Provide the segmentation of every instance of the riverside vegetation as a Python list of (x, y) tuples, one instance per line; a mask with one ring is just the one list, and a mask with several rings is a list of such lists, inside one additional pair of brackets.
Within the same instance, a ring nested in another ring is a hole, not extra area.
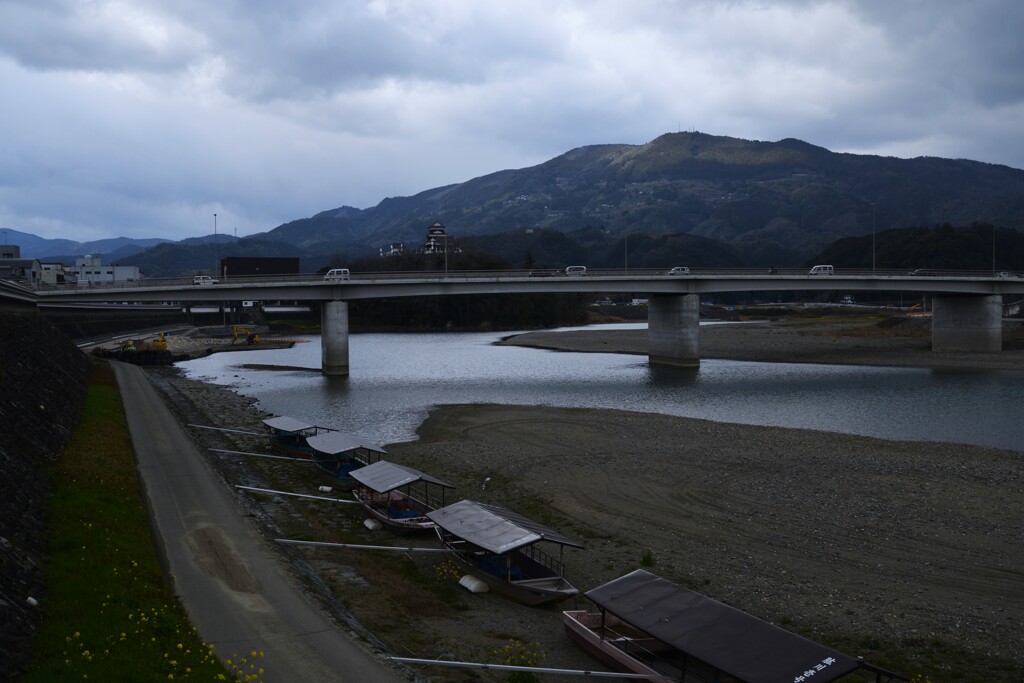
[(42, 603), (43, 620), (24, 682), (43, 683), (59, 680), (134, 681), (260, 681), (260, 652), (233, 653), (222, 663), (211, 646), (204, 644), (190, 624), (159, 563), (137, 477), (131, 442), (112, 369), (106, 364), (96, 364), (88, 389), (81, 421), (58, 463), (53, 466), (48, 528), (49, 555), (45, 568), (48, 591)]

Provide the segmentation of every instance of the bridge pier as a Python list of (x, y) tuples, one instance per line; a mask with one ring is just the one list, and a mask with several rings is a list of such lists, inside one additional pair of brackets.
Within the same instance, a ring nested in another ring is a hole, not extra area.
[(343, 301), (333, 300), (322, 302), (321, 309), (322, 374), (329, 376), (349, 376), (349, 337), (348, 304)]
[(984, 296), (933, 296), (932, 339), (932, 350), (951, 352), (963, 351), (982, 352), (1002, 352), (1002, 295), (986, 295)]
[(648, 342), (649, 364), (667, 366), (689, 368), (697, 368), (700, 364), (699, 331), (699, 296), (694, 294), (676, 295), (659, 295), (655, 294), (648, 299)]

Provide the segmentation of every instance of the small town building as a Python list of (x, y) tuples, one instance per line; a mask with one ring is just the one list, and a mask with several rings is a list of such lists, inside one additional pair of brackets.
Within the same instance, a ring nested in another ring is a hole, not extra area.
[(42, 284), (55, 286), (74, 285), (77, 280), (76, 275), (62, 263), (41, 263), (42, 275)]
[(0, 258), (0, 279), (5, 280), (29, 287), (37, 287), (42, 281), (42, 270), (40, 262), (35, 259), (9, 258)]
[(143, 279), (138, 266), (102, 265), (101, 255), (86, 255), (76, 257), (74, 266), (70, 268), (71, 273), (75, 275), (78, 287), (87, 287), (95, 285), (112, 285), (138, 282)]

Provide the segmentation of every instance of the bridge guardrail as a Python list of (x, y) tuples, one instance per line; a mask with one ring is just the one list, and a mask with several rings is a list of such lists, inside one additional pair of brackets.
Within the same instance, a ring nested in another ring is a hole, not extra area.
[[(550, 269), (518, 269), (498, 271), (400, 271), (352, 272), (348, 281), (325, 281), (320, 274), (253, 276), (229, 276), (212, 285), (195, 285), (191, 278), (148, 278), (132, 281), (78, 285), (73, 283), (57, 284), (40, 284), (33, 290), (40, 293), (91, 290), (132, 289), (143, 287), (181, 287), (182, 291), (215, 289), (229, 284), (248, 285), (277, 285), (322, 283), (326, 286), (401, 280), (431, 280), (462, 279), (473, 280), (486, 279), (529, 278), (540, 271), (550, 274), (558, 272), (557, 277), (566, 277), (563, 272)], [(668, 275), (668, 269), (594, 269), (572, 279), (595, 278), (648, 278), (682, 280), (713, 276), (762, 278), (766, 276), (777, 277), (804, 277), (816, 281), (845, 277), (941, 278), (968, 278), (984, 280), (998, 280), (1024, 278), (1024, 273), (999, 271), (916, 269), (837, 269), (833, 275), (810, 275), (807, 268), (738, 269), (734, 268), (707, 268), (692, 267), (687, 275)]]

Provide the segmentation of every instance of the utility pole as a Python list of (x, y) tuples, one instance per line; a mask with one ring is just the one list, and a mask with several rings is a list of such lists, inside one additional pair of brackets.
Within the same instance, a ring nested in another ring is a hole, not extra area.
[[(217, 214), (213, 213), (214, 221), (214, 272), (213, 276), (215, 282), (220, 280), (220, 274), (218, 250), (217, 227)], [(226, 303), (222, 300), (220, 303), (222, 310), (222, 324), (226, 331)]]
[(217, 214), (215, 213), (213, 214), (214, 222), (214, 269), (213, 276), (219, 280), (219, 266), (217, 240)]
[(872, 209), (872, 275), (875, 275), (876, 266), (875, 255), (876, 216), (875, 211), (875, 203), (871, 203)]
[(624, 271), (628, 273), (628, 226), (624, 230)]
[(992, 273), (994, 277), (996, 270), (996, 226), (993, 222), (992, 245)]

